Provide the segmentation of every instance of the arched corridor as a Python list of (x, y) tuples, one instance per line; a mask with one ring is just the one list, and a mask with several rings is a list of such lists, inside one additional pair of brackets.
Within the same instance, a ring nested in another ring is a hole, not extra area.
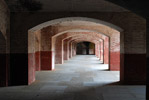
[[(123, 54), (124, 46), (123, 47), (124, 43), (123, 38), (120, 39), (120, 33), (122, 38), (123, 36), (123, 29), (110, 23), (95, 19), (82, 17), (70, 17), (66, 18), (63, 18), (57, 19), (43, 23), (34, 27), (28, 31), (28, 64), (29, 68), (28, 73), (29, 73), (28, 80), (29, 78), (28, 84), (30, 84), (35, 81), (35, 69), (40, 70), (54, 70), (55, 68), (55, 64), (63, 64), (65, 55), (67, 60), (68, 59), (75, 55), (76, 55), (76, 47), (75, 43), (79, 41), (89, 41), (94, 43), (95, 45), (95, 54), (104, 64), (108, 64), (110, 70), (120, 70), (120, 66), (123, 67), (123, 58), (122, 56), (120, 60), (120, 56)], [(121, 70), (121, 81), (123, 81), (123, 70)], [(64, 47), (64, 44), (68, 45)], [(68, 39), (68, 41), (63, 40)], [(64, 42), (68, 42), (68, 43), (64, 43)], [(66, 49), (62, 49), (65, 48), (66, 47)]]
[(67, 100), (127, 100), (145, 100), (146, 78), (146, 53), (147, 55), (146, 46), (146, 19), (126, 9), (105, 0), (88, 0), (80, 1), (72, 0), (66, 1), (57, 0), (53, 1), (49, 0), (16, 0), (6, 0), (6, 4), (4, 0), (0, 0), (0, 67), (0, 99), (17, 100), (21, 98), (31, 100), (36, 100), (40, 99), (49, 100), (58, 100), (62, 99)]

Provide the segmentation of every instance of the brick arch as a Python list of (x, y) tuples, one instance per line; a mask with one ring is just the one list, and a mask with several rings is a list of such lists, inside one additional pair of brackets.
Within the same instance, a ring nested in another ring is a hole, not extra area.
[(52, 26), (65, 23), (76, 21), (82, 21), (83, 25), (84, 23), (83, 22), (87, 23), (88, 24), (93, 24), (93, 23), (97, 25), (99, 24), (104, 26), (107, 27), (114, 29), (120, 32), (124, 31), (123, 30), (123, 29), (115, 25), (101, 20), (92, 18), (84, 17), (64, 17), (66, 18), (61, 18), (49, 21), (48, 21), (44, 23), (42, 23), (30, 29), (29, 28), (29, 32), (34, 32), (42, 29), (46, 27)]
[[(72, 30), (78, 31), (75, 29), (85, 30), (89, 30), (94, 32), (101, 33), (105, 35), (110, 37), (110, 45), (117, 45), (117, 48), (110, 48), (110, 56), (113, 57), (118, 57), (119, 61), (120, 59), (120, 53), (116, 54), (114, 53), (121, 50), (119, 49), (121, 48), (123, 54), (124, 49), (123, 46), (123, 31), (122, 29), (112, 24), (102, 21), (94, 19), (89, 18), (77, 17), (73, 17), (71, 18), (67, 18), (50, 21), (50, 24), (47, 22), (37, 26), (29, 30), (28, 31), (28, 54), (29, 52), (28, 60), (29, 72), (27, 73), (33, 74), (28, 76), (34, 76), (30, 78), (29, 79), (31, 84), (35, 79), (34, 77), (35, 71), (33, 67), (34, 67), (36, 63), (36, 59), (35, 61), (36, 56), (33, 54), (37, 52), (37, 51), (41, 52), (37, 55), (40, 55), (40, 67), (44, 66), (43, 70), (52, 70), (54, 67), (54, 52), (52, 49), (52, 43), (53, 45), (52, 37), (56, 35), (63, 34), (63, 32), (69, 31)], [(37, 43), (39, 47), (38, 51), (37, 49), (36, 51), (36, 41), (37, 35), (40, 35), (40, 43)], [(120, 70), (113, 67), (116, 65), (111, 65), (109, 66), (113, 66), (111, 70)], [(122, 35), (122, 40), (121, 38), (120, 40), (120, 35)], [(118, 39), (116, 42), (115, 39)], [(120, 42), (122, 45), (121, 45), (119, 44)], [(111, 61), (113, 60), (111, 59), (110, 59)], [(112, 63), (115, 64), (115, 63), (116, 62)], [(119, 41), (121, 40), (121, 42)], [(119, 64), (118, 66), (120, 66)]]
[[(100, 51), (98, 47), (97, 49), (97, 45), (99, 45), (97, 43), (101, 42), (99, 41), (98, 41), (94, 40), (96, 41), (92, 40), (86, 40), (82, 41), (84, 40), (80, 41), (82, 40), (79, 41), (79, 37), (78, 39), (76, 39), (72, 41), (71, 42), (73, 48), (72, 49), (72, 56), (76, 56), (77, 54), (78, 48), (77, 48), (79, 43), (86, 42), (90, 43), (93, 44), (94, 45), (93, 48), (90, 48), (90, 44), (89, 45), (88, 51), (89, 50), (87, 54), (91, 55), (89, 54), (95, 55), (99, 60), (100, 61), (101, 61), (100, 57), (100, 53), (98, 57), (97, 55)], [(97, 50), (98, 50), (98, 51), (97, 52)], [(91, 52), (92, 52), (93, 53), (91, 53)]]
[[(100, 40), (98, 39), (86, 39), (83, 37), (77, 37), (79, 38), (74, 38), (71, 42), (70, 40), (70, 44), (72, 44), (72, 47), (75, 43), (75, 47), (77, 43), (82, 42), (89, 42), (95, 44), (95, 53), (96, 57), (100, 58), (101, 53), (100, 55), (99, 52), (100, 54), (99, 48), (100, 44), (99, 46), (101, 38)], [(103, 59), (99, 59), (102, 60), (103, 62)], [(72, 51), (73, 51), (73, 50), (72, 49)], [(103, 55), (102, 56), (103, 58)]]
[[(123, 33), (121, 34), (117, 31), (108, 30), (106, 36), (109, 36), (110, 37), (109, 41), (110, 41), (110, 62), (111, 60), (110, 70), (120, 70), (120, 53), (123, 54), (124, 52), (124, 46)], [(68, 29), (67, 31), (67, 28), (64, 28), (64, 31), (64, 32), (63, 32), (61, 32), (62, 30), (62, 26), (61, 28), (60, 26), (61, 30), (60, 28), (58, 31), (55, 32), (57, 32), (60, 30), (60, 33), (55, 34), (54, 36), (60, 34), (64, 34), (64, 33), (65, 32), (74, 31), (74, 30), (77, 31), (77, 30), (74, 29), (77, 29), (80, 27), (76, 27), (73, 29), (71, 26), (69, 31)], [(85, 27), (81, 30), (89, 30), (93, 32), (97, 32), (99, 34), (101, 33), (105, 35), (105, 33), (102, 33), (105, 31), (100, 32), (100, 30), (95, 29), (91, 30), (91, 27)], [(51, 29), (55, 30), (54, 28)], [(114, 59), (117, 58), (116, 60)], [(85, 29), (86, 28), (88, 29)], [(53, 53), (53, 50), (52, 51)]]
[[(88, 39), (90, 37), (93, 39), (91, 40), (96, 39), (102, 38), (100, 39), (105, 40), (105, 43), (104, 44), (107, 44), (106, 46), (103, 46), (103, 43), (102, 40), (100, 44), (101, 46), (102, 44), (101, 48), (100, 46), (101, 50), (100, 54), (98, 53), (95, 55), (102, 60), (100, 61), (103, 61), (104, 64), (109, 64), (110, 67), (109, 60), (109, 47), (108, 45), (109, 45), (109, 41), (108, 41), (105, 39), (110, 37), (107, 37), (102, 34), (98, 34), (94, 32), (74, 32), (72, 33), (71, 33), (67, 34), (69, 33), (62, 34), (56, 37), (60, 37), (56, 40), (60, 40), (56, 42), (58, 49), (58, 51), (57, 51), (55, 51), (55, 53), (56, 57), (55, 57), (57, 62), (55, 63), (57, 64), (61, 64), (63, 63), (63, 59), (61, 58), (65, 57), (64, 59), (66, 60), (69, 59), (68, 53), (66, 57), (64, 56), (66, 55), (63, 55), (62, 45), (64, 45), (59, 43), (61, 43), (61, 39), (65, 37), (62, 42), (63, 43), (66, 45), (68, 44), (64, 42), (65, 39), (74, 37), (76, 36), (81, 37), (86, 37), (87, 35)], [(102, 55), (104, 52), (104, 56), (100, 56), (101, 53)], [(65, 48), (69, 48), (67, 47), (65, 46)], [(62, 51), (59, 51), (60, 49)], [(58, 56), (57, 53), (57, 52), (58, 52)], [(66, 51), (68, 51), (67, 49)]]
[[(104, 54), (103, 50), (104, 51), (103, 49), (105, 48), (103, 48), (104, 46), (100, 44), (103, 43), (104, 40), (100, 39), (96, 39), (92, 38), (88, 39), (90, 38), (78, 37), (74, 37), (76, 38), (70, 39), (70, 43), (71, 45), (73, 41), (74, 42), (78, 40), (81, 41), (86, 41), (93, 42), (95, 44), (95, 48), (96, 50), (95, 54), (102, 62), (106, 64), (105, 62), (109, 62), (107, 61), (110, 59), (106, 59), (104, 60), (105, 57), (109, 58), (109, 55), (108, 54)], [(110, 50), (105, 50), (108, 51)], [(100, 52), (99, 50), (100, 48)], [(110, 63), (106, 63), (108, 64)]]
[[(64, 60), (68, 60), (69, 58), (69, 53), (66, 52), (69, 52), (69, 46), (68, 46), (70, 41), (73, 41), (75, 37), (76, 38), (80, 38), (80, 37), (84, 38), (84, 37), (85, 36), (81, 36), (77, 34), (74, 35), (74, 34), (71, 36), (67, 37), (62, 40), (64, 52)], [(101, 37), (100, 37), (96, 38), (96, 39), (101, 40), (102, 40)], [(89, 37), (89, 34), (86, 34), (85, 38), (87, 36)], [(95, 40), (95, 37), (93, 38), (92, 36), (92, 40)], [(73, 38), (72, 39), (72, 37), (73, 37)]]
[(84, 42), (89, 42), (95, 44), (95, 41), (89, 40), (80, 40), (79, 42), (79, 38), (77, 41), (77, 39), (73, 41), (77, 43)]
[[(70, 38), (72, 38), (69, 40), (71, 40), (77, 37), (78, 38), (79, 37), (86, 38), (84, 37), (89, 38), (93, 39), (91, 40), (96, 40), (94, 39), (99, 40), (102, 38), (102, 40), (106, 37), (101, 35), (100, 34), (87, 32), (74, 32), (72, 33), (68, 33), (62, 34), (54, 38), (56, 38), (54, 45), (55, 43), (56, 45), (55, 46), (56, 50), (55, 48), (55, 54), (56, 64), (62, 64), (63, 62), (63, 58), (62, 60), (63, 56), (63, 51), (62, 47), (64, 43), (64, 40)], [(108, 56), (107, 54), (106, 56)], [(108, 64), (108, 61), (107, 62)]]
[[(71, 30), (66, 30), (68, 31), (64, 31), (61, 35), (61, 32), (60, 35), (53, 36), (52, 38), (52, 42), (55, 42), (55, 38), (58, 38), (56, 37), (61, 36), (61, 38), (65, 38), (65, 39), (73, 36), (80, 35), (80, 34), (83, 35), (90, 35), (91, 38), (92, 34), (95, 38), (101, 38), (103, 39), (108, 36), (103, 35), (103, 34), (98, 32), (97, 34), (96, 32), (87, 30), (85, 31), (81, 30), (83, 31)], [(52, 52), (54, 49), (54, 44), (52, 44)], [(66, 33), (67, 33), (67, 34), (66, 35)]]

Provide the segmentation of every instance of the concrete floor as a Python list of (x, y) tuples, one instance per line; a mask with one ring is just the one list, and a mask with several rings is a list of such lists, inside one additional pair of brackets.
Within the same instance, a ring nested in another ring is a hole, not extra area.
[(108, 71), (108, 65), (101, 64), (101, 62), (93, 55), (79, 55), (74, 57), (68, 61), (65, 61), (65, 63), (61, 65), (56, 65), (56, 69), (52, 71), (44, 71), (36, 72), (36, 80), (32, 85), (28, 86), (24, 86), (8, 87), (0, 88), (0, 100), (145, 100), (145, 88), (147, 88), (143, 85), (137, 86), (129, 86), (115, 85), (119, 80), (119, 71)]

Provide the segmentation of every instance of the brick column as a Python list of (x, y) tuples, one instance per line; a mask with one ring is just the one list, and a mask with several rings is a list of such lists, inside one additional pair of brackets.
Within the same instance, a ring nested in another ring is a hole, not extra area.
[(64, 53), (63, 54), (63, 58), (64, 60), (68, 60), (69, 58), (69, 45), (68, 47), (69, 44), (67, 39), (63, 41), (63, 49)]
[(103, 48), (104, 42), (102, 40), (100, 43), (100, 59), (103, 63), (103, 51), (104, 53)]
[(104, 64), (109, 64), (109, 38), (107, 37), (105, 37), (104, 42)]
[(114, 33), (111, 39), (110, 37), (110, 70), (115, 71), (119, 71), (120, 69), (120, 36), (117, 34), (114, 35)]
[(61, 37), (57, 37), (56, 39), (55, 48), (55, 64), (63, 64), (63, 43)]
[(42, 29), (41, 32), (41, 44), (40, 48), (41, 48), (40, 52), (41, 70), (53, 70), (54, 68), (55, 63), (54, 62), (54, 53), (55, 53), (52, 49), (52, 45), (55, 43), (52, 43), (56, 41), (52, 41), (52, 37), (50, 33), (49, 35), (49, 30), (45, 28), (46, 29)]
[(71, 42), (69, 42), (69, 58), (73, 57), (72, 56), (71, 53), (72, 55), (72, 51)]

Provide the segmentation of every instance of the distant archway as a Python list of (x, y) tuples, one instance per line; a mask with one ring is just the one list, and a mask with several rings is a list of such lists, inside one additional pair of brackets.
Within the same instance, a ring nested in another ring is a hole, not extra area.
[(81, 42), (77, 43), (77, 47), (76, 52), (77, 55), (95, 55), (95, 44), (90, 42), (84, 41), (85, 42)]

